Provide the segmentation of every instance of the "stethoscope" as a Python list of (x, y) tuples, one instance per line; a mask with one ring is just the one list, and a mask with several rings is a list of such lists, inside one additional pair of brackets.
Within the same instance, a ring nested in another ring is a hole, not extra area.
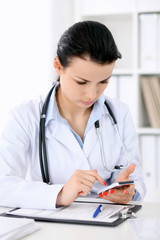
[[(49, 103), (50, 97), (55, 86), (56, 85), (54, 85), (49, 92), (45, 100), (43, 105), (42, 110), (40, 117), (39, 136), (39, 157), (41, 173), (43, 181), (44, 182), (48, 184), (51, 184), (49, 176), (48, 165), (46, 148), (45, 137), (45, 123), (47, 110)], [(95, 126), (99, 140), (100, 144), (101, 157), (103, 165), (106, 170), (110, 172), (114, 172), (118, 170), (124, 169), (129, 166), (129, 159), (126, 148), (125, 147), (121, 137), (117, 126), (117, 122), (115, 117), (107, 101), (104, 102), (104, 103), (109, 112), (109, 116), (114, 127), (120, 143), (125, 154), (125, 157), (127, 162), (126, 166), (120, 165), (116, 165), (112, 171), (107, 168), (106, 163), (104, 156), (104, 151), (102, 138), (100, 128), (100, 124), (98, 119), (95, 123)]]

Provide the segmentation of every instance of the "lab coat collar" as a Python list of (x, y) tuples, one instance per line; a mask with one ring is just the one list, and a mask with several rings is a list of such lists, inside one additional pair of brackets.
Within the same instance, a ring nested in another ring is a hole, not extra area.
[(48, 107), (46, 117), (45, 126), (47, 126), (50, 121), (52, 120), (59, 119), (57, 120), (61, 119), (60, 116), (58, 109), (58, 108), (55, 96), (56, 94), (57, 89), (59, 86), (59, 82), (55, 82), (54, 85), (55, 86), (52, 93), (50, 98)]

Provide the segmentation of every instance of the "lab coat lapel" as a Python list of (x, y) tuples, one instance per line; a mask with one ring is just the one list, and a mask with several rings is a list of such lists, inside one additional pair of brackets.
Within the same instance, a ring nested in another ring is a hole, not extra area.
[(91, 128), (87, 134), (85, 139), (83, 149), (86, 156), (87, 157), (89, 157), (90, 153), (94, 151), (95, 145), (97, 144), (98, 140), (98, 139), (95, 128), (94, 126), (92, 127)]
[(46, 129), (46, 138), (50, 139), (54, 138), (60, 142), (67, 147), (71, 151), (76, 152), (77, 155), (78, 153), (78, 156), (84, 159), (85, 156), (83, 150), (80, 146), (73, 134), (68, 127), (63, 124), (59, 123), (60, 124), (53, 125), (48, 128), (50, 129)]

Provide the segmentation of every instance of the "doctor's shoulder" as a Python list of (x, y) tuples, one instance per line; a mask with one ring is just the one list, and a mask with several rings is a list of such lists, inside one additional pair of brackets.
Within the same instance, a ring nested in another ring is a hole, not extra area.
[[(106, 100), (112, 111), (116, 119), (117, 123), (117, 125), (123, 127), (121, 128), (126, 128), (126, 127), (131, 129), (135, 131), (135, 125), (133, 119), (133, 117), (130, 110), (129, 106), (125, 103), (123, 102), (118, 99), (110, 98), (111, 97), (106, 97)], [(105, 109), (104, 111), (106, 112), (107, 110)]]
[(129, 118), (132, 118), (129, 107), (126, 103), (123, 102), (118, 99), (112, 98), (106, 96), (105, 98), (106, 102), (107, 102), (116, 118), (117, 122), (119, 122), (123, 121), (126, 116), (129, 116)]
[(6, 126), (7, 129), (8, 124), (14, 126), (14, 122), (19, 125), (25, 130), (30, 129), (30, 130), (34, 127), (35, 129), (35, 127), (39, 128), (40, 115), (41, 111), (44, 101), (45, 97), (43, 95), (39, 95), (39, 96), (33, 99), (26, 100), (19, 105), (10, 110), (10, 115), (9, 120)]

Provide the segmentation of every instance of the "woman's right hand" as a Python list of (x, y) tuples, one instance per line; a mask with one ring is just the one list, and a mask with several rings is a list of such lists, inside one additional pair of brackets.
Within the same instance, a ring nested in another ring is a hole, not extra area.
[(71, 204), (77, 197), (82, 196), (87, 196), (93, 185), (96, 180), (101, 184), (103, 185), (107, 185), (106, 184), (103, 179), (97, 172), (97, 170), (91, 170), (93, 171), (87, 170), (76, 170), (58, 194), (56, 204), (60, 206), (65, 206)]

